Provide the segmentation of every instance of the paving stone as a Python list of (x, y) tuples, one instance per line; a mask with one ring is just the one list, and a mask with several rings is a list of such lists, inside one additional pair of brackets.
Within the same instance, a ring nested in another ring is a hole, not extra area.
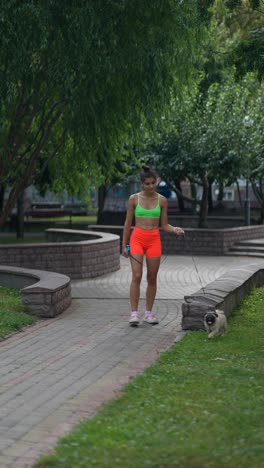
[[(129, 285), (131, 276), (129, 260), (122, 258), (120, 271), (89, 280), (72, 281), (72, 304), (63, 314), (53, 319), (48, 319), (21, 332), (0, 343), (0, 429), (0, 468), (31, 467), (36, 459), (53, 448), (58, 437), (69, 431), (77, 422), (94, 416), (102, 403), (118, 395), (123, 385), (142, 372), (165, 350), (184, 336), (181, 324), (182, 315), (181, 308), (185, 296), (189, 296), (238, 265), (248, 271), (247, 259), (236, 257), (202, 257), (164, 256), (158, 279), (158, 288), (154, 311), (160, 319), (160, 324), (154, 327), (142, 322), (138, 328), (128, 327), (129, 307)], [(146, 277), (144, 272), (141, 291), (142, 298), (146, 289)], [(146, 301), (142, 299), (140, 303), (140, 314), (142, 319)]]

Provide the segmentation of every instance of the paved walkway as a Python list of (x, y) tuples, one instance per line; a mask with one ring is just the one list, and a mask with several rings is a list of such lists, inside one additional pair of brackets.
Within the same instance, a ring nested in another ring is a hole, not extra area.
[[(53, 449), (58, 437), (68, 431), (82, 419), (92, 417), (102, 403), (118, 395), (121, 387), (156, 359), (159, 353), (173, 344), (175, 339), (180, 339), (183, 335), (181, 328), (181, 304), (184, 296), (201, 288), (200, 280), (205, 285), (217, 278), (233, 267), (250, 263), (263, 263), (263, 260), (237, 257), (196, 257), (195, 262), (199, 272), (199, 280), (191, 257), (171, 256), (163, 259), (159, 275), (159, 284), (155, 306), (155, 313), (160, 317), (160, 324), (154, 327), (144, 324), (135, 329), (128, 326), (128, 295), (130, 276), (129, 260), (121, 258), (121, 271), (93, 280), (73, 281), (72, 286), (74, 299), (70, 308), (59, 317), (43, 321), (19, 333), (0, 343), (0, 468), (32, 467), (34, 460)], [(142, 287), (142, 296), (145, 292), (146, 281), (144, 277)], [(144, 311), (144, 300), (139, 310)]]

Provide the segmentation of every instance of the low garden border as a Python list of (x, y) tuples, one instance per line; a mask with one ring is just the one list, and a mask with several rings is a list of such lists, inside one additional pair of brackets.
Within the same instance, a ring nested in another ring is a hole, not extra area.
[(21, 289), (23, 304), (27, 307), (28, 311), (31, 315), (36, 315), (40, 317), (51, 318), (57, 316), (68, 308), (71, 303), (71, 289), (70, 278), (65, 275), (53, 272), (7, 266), (0, 266), (0, 286), (12, 288)]
[[(178, 236), (176, 239), (174, 235), (167, 233), (161, 230), (161, 235), (163, 254), (166, 255), (211, 255), (225, 255), (234, 244), (244, 240), (248, 240), (260, 238), (264, 238), (264, 225), (258, 225), (256, 226), (248, 226), (231, 228), (217, 229), (184, 228), (185, 232), (185, 237)], [(122, 238), (123, 226), (107, 225), (89, 225), (88, 229), (93, 231), (99, 228), (101, 232), (116, 234), (120, 236), (120, 242), (122, 242)], [(181, 226), (180, 221), (178, 226)]]
[(218, 308), (224, 310), (227, 319), (234, 310), (254, 287), (259, 287), (264, 284), (264, 261), (263, 265), (257, 264), (252, 264), (231, 270), (207, 285), (195, 293), (184, 297), (185, 301), (182, 305), (182, 328), (185, 330), (191, 330), (204, 329), (204, 324), (203, 322), (205, 313), (209, 311)]
[(101, 232), (93, 232), (86, 230), (58, 229), (52, 228), (46, 230), (48, 243), (20, 244), (12, 244), (0, 246), (0, 264), (25, 268), (33, 268), (46, 271), (54, 271), (67, 275), (72, 279), (76, 279), (91, 278), (99, 276), (118, 270), (120, 267), (120, 239), (117, 235)]

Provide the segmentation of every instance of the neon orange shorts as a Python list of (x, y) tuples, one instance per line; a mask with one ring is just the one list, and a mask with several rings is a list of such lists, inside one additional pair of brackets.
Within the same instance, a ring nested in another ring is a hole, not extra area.
[(162, 253), (160, 234), (159, 229), (148, 230), (142, 229), (138, 227), (135, 227), (132, 233), (130, 240), (130, 254), (133, 255), (138, 254), (144, 256), (145, 253), (147, 258), (154, 257), (161, 257)]

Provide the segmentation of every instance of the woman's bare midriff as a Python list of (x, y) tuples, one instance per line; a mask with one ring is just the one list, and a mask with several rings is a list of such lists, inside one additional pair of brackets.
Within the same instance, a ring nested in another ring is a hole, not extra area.
[(155, 220), (157, 219), (149, 218), (150, 219), (144, 218), (136, 218), (135, 222), (135, 226), (142, 229), (147, 230), (151, 230), (158, 229), (159, 227), (159, 219)]

